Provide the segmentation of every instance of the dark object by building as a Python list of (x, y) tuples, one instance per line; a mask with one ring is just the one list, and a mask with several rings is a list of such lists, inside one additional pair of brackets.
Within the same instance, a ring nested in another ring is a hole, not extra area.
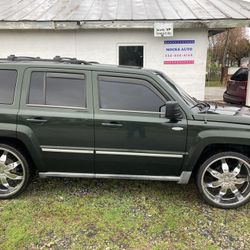
[(234, 74), (233, 75), (227, 83), (227, 88), (223, 96), (224, 101), (229, 103), (236, 104), (245, 104), (246, 98), (246, 93), (248, 77), (248, 69), (246, 68), (241, 68)]

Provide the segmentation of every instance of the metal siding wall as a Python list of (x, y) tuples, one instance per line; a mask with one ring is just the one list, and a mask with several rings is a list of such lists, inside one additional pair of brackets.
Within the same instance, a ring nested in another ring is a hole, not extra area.
[(75, 57), (86, 60), (97, 61), (102, 63), (117, 64), (117, 44), (142, 44), (146, 47), (144, 52), (145, 60), (145, 67), (163, 71), (193, 96), (200, 99), (204, 99), (207, 49), (208, 43), (208, 33), (206, 29), (188, 30), (174, 30), (174, 37), (168, 39), (191, 39), (196, 41), (195, 53), (194, 55), (195, 65), (163, 65), (164, 41), (168, 38), (155, 38), (153, 35), (153, 30), (94, 30), (72, 31), (0, 31), (1, 46), (0, 49), (0, 58), (12, 54), (27, 56), (40, 56), (46, 58), (51, 58), (57, 55)]

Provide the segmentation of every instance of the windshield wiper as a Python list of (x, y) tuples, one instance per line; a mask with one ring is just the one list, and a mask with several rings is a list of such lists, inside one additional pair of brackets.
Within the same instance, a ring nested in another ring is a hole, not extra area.
[(201, 107), (203, 109), (204, 108), (208, 108), (205, 110), (209, 110), (210, 106), (211, 105), (205, 102), (201, 101), (200, 101), (194, 98), (194, 99), (197, 103), (190, 108), (192, 109), (196, 107)]

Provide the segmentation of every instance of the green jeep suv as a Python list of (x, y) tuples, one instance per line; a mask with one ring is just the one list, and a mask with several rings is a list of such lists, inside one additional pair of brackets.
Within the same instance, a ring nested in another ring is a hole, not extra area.
[(17, 57), (13, 55), (5, 59), (0, 59), (0, 199), (12, 198), (24, 191), (33, 175), (37, 173), (41, 177), (65, 177), (106, 178), (172, 181), (182, 184), (188, 183), (191, 177), (195, 178), (198, 190), (205, 201), (216, 207), (225, 208), (234, 208), (247, 203), (250, 199), (250, 110), (246, 107), (241, 108), (213, 105), (193, 99), (161, 72), (139, 68), (104, 65), (68, 58), (56, 57), (52, 60), (28, 57)]

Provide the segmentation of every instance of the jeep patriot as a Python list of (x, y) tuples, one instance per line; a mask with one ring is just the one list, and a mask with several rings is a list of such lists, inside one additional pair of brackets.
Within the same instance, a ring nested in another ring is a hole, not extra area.
[(222, 208), (236, 208), (250, 201), (250, 112), (247, 107), (220, 106), (216, 104), (209, 104), (191, 97), (164, 74), (158, 71), (132, 67), (106, 65), (69, 58), (56, 57), (52, 60), (30, 57), (19, 57), (12, 55), (0, 61), (0, 199), (16, 197), (24, 191), (34, 174), (44, 177), (63, 177), (108, 178), (167, 181), (174, 181), (180, 184), (187, 184), (191, 178), (195, 180), (199, 192), (202, 198), (211, 205)]

